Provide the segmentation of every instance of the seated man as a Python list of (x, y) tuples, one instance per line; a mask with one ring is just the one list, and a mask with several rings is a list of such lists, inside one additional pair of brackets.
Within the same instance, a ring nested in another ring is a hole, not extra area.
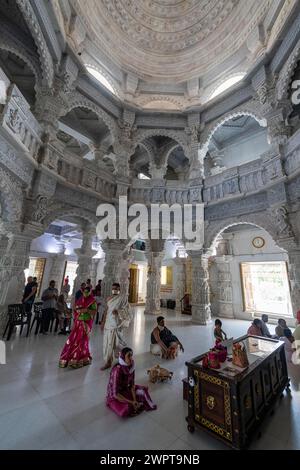
[(151, 334), (151, 339), (150, 352), (155, 355), (161, 355), (162, 357), (167, 359), (176, 357), (178, 352), (178, 346), (183, 353), (184, 349), (181, 343), (178, 339), (165, 325), (164, 321), (164, 317), (160, 316), (157, 319), (157, 325), (154, 329)]

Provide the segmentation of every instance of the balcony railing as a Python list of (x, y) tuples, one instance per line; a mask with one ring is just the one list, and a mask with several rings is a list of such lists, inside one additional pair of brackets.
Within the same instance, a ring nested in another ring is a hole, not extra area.
[[(285, 148), (285, 154), (281, 155), (274, 148), (253, 161), (227, 169), (221, 173), (205, 178), (204, 182), (184, 181), (158, 181), (134, 179), (129, 187), (128, 198), (131, 203), (135, 202), (147, 204), (154, 203), (177, 204), (184, 204), (202, 202), (209, 205), (233, 198), (244, 197), (263, 190), (281, 181), (294, 176), (300, 169), (300, 129), (289, 140)], [(42, 167), (44, 166), (49, 170), (59, 179), (77, 188), (94, 193), (107, 200), (113, 199), (117, 193), (117, 180), (108, 171), (99, 173), (90, 163), (67, 151), (58, 140), (43, 145), (41, 153), (40, 149), (42, 144), (42, 128), (30, 110), (30, 106), (16, 85), (11, 84), (8, 90), (7, 98), (0, 115), (0, 123), (21, 148)]]

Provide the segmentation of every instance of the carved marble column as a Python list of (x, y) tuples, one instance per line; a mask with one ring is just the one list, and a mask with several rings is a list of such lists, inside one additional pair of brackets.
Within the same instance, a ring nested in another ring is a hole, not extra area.
[(192, 308), (192, 320), (197, 323), (204, 325), (208, 324), (211, 320), (210, 293), (209, 279), (208, 262), (208, 255), (201, 250), (193, 250), (188, 252), (192, 262), (192, 302), (191, 300)]
[(160, 166), (157, 166), (154, 162), (150, 162), (149, 165), (149, 172), (151, 176), (152, 180), (156, 180), (163, 181), (164, 178), (166, 174), (167, 168), (167, 162), (164, 164)]
[(96, 286), (96, 285), (98, 281), (97, 276), (98, 264), (100, 259), (98, 257), (97, 259), (93, 258), (92, 260), (91, 275), (91, 282), (93, 287)]
[(294, 317), (296, 317), (297, 310), (300, 310), (300, 246), (298, 250), (291, 250), (288, 252), (289, 258), (289, 267), (288, 271), (290, 283), (292, 308)]
[(64, 253), (65, 251), (65, 243), (60, 241), (57, 243), (59, 250), (59, 252), (52, 257), (52, 265), (50, 273), (49, 280), (54, 280), (56, 284), (56, 286), (59, 292), (60, 292), (62, 284), (65, 267), (66, 257)]
[(7, 305), (21, 302), (25, 284), (25, 278), (24, 271), (29, 265), (29, 259), (30, 247), (33, 235), (21, 231), (13, 230), (12, 231), (0, 233), (0, 283), (1, 287), (0, 292), (0, 335), (2, 334), (6, 324), (7, 318)]
[(230, 240), (232, 239), (232, 235), (223, 233), (219, 238), (217, 242), (216, 256), (213, 259), (213, 263), (210, 270), (210, 285), (213, 286), (214, 297), (212, 305), (214, 308), (214, 314), (217, 316), (229, 318), (234, 318), (233, 307), (233, 302), (232, 279), (230, 262), (232, 261)]
[(227, 255), (222, 256), (216, 256), (214, 260), (216, 264), (217, 272), (217, 296), (216, 300), (217, 306), (217, 312), (218, 316), (228, 318), (234, 318), (233, 309), (233, 301), (232, 282), (230, 264), (232, 257)]
[(73, 292), (74, 294), (79, 288), (81, 283), (86, 281), (89, 278), (91, 278), (92, 272), (92, 262), (93, 256), (98, 252), (92, 249), (92, 243), (95, 233), (94, 229), (89, 231), (83, 232), (83, 237), (82, 244), (81, 248), (75, 249), (74, 252), (76, 253), (78, 265), (76, 273), (76, 277), (74, 281), (74, 285)]
[(147, 292), (145, 310), (144, 314), (158, 315), (160, 312), (160, 299), (161, 277), (161, 267), (163, 255), (163, 252), (157, 252), (151, 251), (148, 255), (148, 267), (147, 288)]
[(186, 282), (186, 272), (185, 263), (186, 259), (181, 257), (177, 256), (174, 260), (176, 267), (176, 285), (175, 289), (176, 299), (176, 311), (181, 312), (181, 300), (185, 294), (186, 290), (185, 288)]
[(121, 286), (121, 292), (128, 292), (129, 284), (129, 273), (130, 257), (128, 251), (126, 247), (127, 245), (126, 241), (114, 240), (106, 240), (102, 242), (102, 248), (105, 254), (104, 277), (102, 281), (102, 294), (104, 298), (107, 298), (111, 293), (112, 284), (115, 282), (119, 282)]

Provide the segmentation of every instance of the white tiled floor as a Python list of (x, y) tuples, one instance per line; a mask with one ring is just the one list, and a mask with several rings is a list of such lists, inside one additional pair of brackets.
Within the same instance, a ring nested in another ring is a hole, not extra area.
[[(212, 326), (199, 326), (191, 323), (190, 317), (176, 314), (172, 311), (164, 311), (168, 326), (181, 340), (185, 347), (185, 353), (180, 355), (175, 361), (162, 361), (149, 354), (149, 336), (155, 322), (155, 317), (144, 315), (142, 308), (136, 308), (134, 321), (128, 332), (128, 344), (134, 348), (136, 365), (136, 383), (148, 384), (147, 369), (159, 361), (175, 373), (171, 383), (149, 384), (150, 394), (158, 406), (158, 410), (124, 420), (118, 417), (105, 406), (105, 397), (109, 371), (99, 372), (102, 361), (102, 334), (98, 326), (94, 326), (91, 341), (93, 365), (77, 370), (58, 369), (58, 359), (66, 337), (53, 335), (24, 337), (15, 336), (7, 344), (7, 366), (0, 365), (0, 449), (9, 449), (168, 449), (172, 450), (209, 449), (228, 449), (223, 444), (200, 430), (191, 435), (187, 430), (185, 419), (187, 412), (187, 403), (182, 400), (182, 380), (186, 375), (185, 361), (209, 349), (213, 343)], [(262, 438), (253, 441), (251, 449), (300, 449), (300, 368), (295, 367), (289, 372), (292, 380), (292, 396), (284, 395), (273, 416), (267, 418), (262, 426)], [(236, 320), (223, 320), (224, 330), (231, 336), (236, 337), (245, 334), (250, 323)]]

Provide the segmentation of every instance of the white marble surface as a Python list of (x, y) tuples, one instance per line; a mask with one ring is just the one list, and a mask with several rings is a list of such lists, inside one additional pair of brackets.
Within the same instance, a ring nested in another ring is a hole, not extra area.
[[(187, 403), (182, 400), (182, 380), (186, 375), (185, 361), (207, 350), (213, 342), (213, 324), (206, 327), (192, 324), (190, 317), (169, 311), (163, 312), (167, 319), (167, 325), (181, 340), (185, 348), (185, 354), (181, 353), (175, 361), (163, 361), (149, 354), (150, 332), (156, 321), (155, 317), (144, 315), (143, 308), (137, 307), (134, 320), (128, 332), (128, 344), (134, 349), (136, 364), (136, 383), (148, 384), (147, 368), (159, 362), (174, 372), (172, 382), (149, 385), (150, 394), (158, 406), (158, 410), (127, 419), (119, 418), (105, 406), (105, 397), (109, 371), (99, 372), (102, 361), (102, 334), (98, 326), (94, 326), (91, 342), (93, 365), (77, 370), (58, 369), (58, 359), (66, 337), (53, 335), (24, 337), (14, 336), (7, 344), (7, 365), (0, 365), (0, 449), (168, 449), (172, 450), (207, 449), (228, 449), (223, 444), (200, 430), (191, 435), (186, 429)], [(284, 395), (273, 416), (267, 418), (262, 426), (262, 437), (251, 444), (252, 449), (300, 449), (300, 368), (295, 367), (290, 373), (292, 380), (292, 396)], [(246, 333), (249, 322), (237, 320), (223, 320), (223, 326), (228, 335), (236, 337)]]

